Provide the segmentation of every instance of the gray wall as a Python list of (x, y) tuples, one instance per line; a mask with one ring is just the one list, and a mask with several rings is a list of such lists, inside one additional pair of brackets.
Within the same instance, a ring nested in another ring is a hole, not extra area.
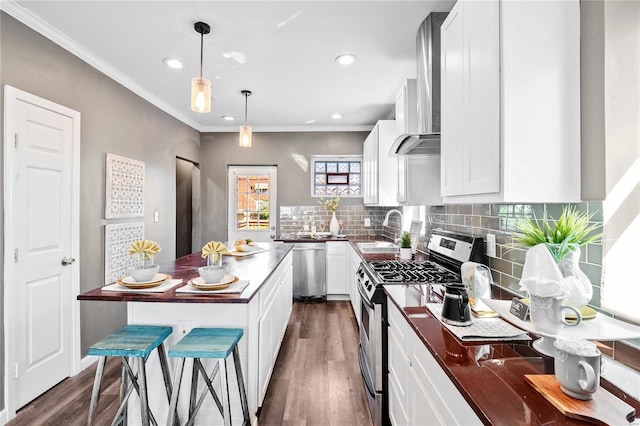
[[(80, 289), (85, 292), (104, 283), (104, 224), (119, 222), (104, 220), (105, 154), (112, 153), (146, 162), (145, 201), (145, 217), (146, 237), (157, 241), (164, 248), (157, 259), (161, 262), (175, 258), (175, 156), (199, 162), (200, 136), (198, 132), (158, 109), (58, 46), (2, 12), (0, 17), (1, 45), (1, 85), (7, 84), (78, 111), (82, 114), (81, 143), (80, 236)], [(115, 303), (81, 302), (82, 354), (90, 344), (119, 327), (126, 321), (126, 304)], [(153, 223), (153, 211), (159, 210), (159, 223)], [(3, 368), (0, 372), (0, 383), (4, 383)], [(0, 395), (0, 404), (4, 405), (4, 395)], [(4, 366), (4, 349), (0, 355)], [(4, 282), (0, 291), (0, 298), (4, 291)]]
[[(252, 147), (250, 149), (238, 147), (238, 133), (202, 133), (201, 170), (202, 198), (202, 242), (213, 240), (227, 240), (227, 165), (278, 165), (278, 206), (315, 205), (318, 199), (310, 196), (310, 169), (305, 170), (294, 160), (303, 158), (310, 163), (311, 155), (362, 155), (362, 146), (368, 132), (253, 133)], [(362, 198), (350, 199), (344, 198), (341, 205), (349, 205), (362, 204)]]

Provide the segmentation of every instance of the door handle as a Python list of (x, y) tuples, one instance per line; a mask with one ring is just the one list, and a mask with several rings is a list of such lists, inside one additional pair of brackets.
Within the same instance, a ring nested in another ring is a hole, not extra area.
[(73, 264), (76, 260), (75, 258), (69, 257), (63, 257), (61, 263), (63, 266), (67, 266)]

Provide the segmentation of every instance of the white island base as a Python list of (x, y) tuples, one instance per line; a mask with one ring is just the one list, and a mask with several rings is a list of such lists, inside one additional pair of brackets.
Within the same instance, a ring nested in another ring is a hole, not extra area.
[[(165, 342), (166, 352), (194, 327), (218, 327), (241, 328), (245, 331), (239, 343), (239, 349), (247, 395), (251, 424), (257, 424), (256, 413), (263, 400), (292, 309), (292, 290), (291, 255), (290, 252), (256, 295), (247, 303), (164, 303), (128, 302), (128, 324), (171, 325), (174, 331)], [(150, 408), (158, 424), (166, 424), (169, 404), (162, 377), (158, 355), (154, 350), (147, 362), (148, 394)], [(233, 424), (242, 424), (243, 418), (232, 355), (227, 359), (230, 400)], [(208, 393), (196, 419), (195, 425), (223, 425), (223, 419), (211, 395)], [(186, 421), (188, 414), (188, 405), (191, 383), (192, 361), (186, 360), (180, 393), (178, 414), (182, 424)], [(141, 421), (138, 397), (135, 391), (130, 398), (128, 410), (128, 425), (140, 425)], [(175, 375), (176, 359), (168, 357), (172, 380)], [(202, 360), (209, 375), (213, 368), (215, 360)], [(219, 393), (219, 379), (217, 375), (213, 382), (215, 390)], [(207, 386), (200, 378), (198, 395)]]

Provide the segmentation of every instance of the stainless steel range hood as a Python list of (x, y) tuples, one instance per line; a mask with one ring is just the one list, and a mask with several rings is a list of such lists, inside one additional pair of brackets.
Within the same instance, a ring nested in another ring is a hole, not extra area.
[(391, 147), (390, 154), (404, 155), (440, 154), (440, 93), (441, 89), (440, 76), (440, 28), (448, 13), (434, 12), (427, 16), (419, 28), (416, 40), (417, 56), (417, 129), (409, 129), (410, 133), (399, 136)]

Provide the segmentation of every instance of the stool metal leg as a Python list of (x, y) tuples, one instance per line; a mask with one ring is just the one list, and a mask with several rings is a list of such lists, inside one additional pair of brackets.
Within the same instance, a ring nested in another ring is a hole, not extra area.
[(194, 359), (194, 363), (196, 363), (199, 371), (203, 378), (205, 382), (206, 388), (202, 390), (201, 394), (195, 407), (192, 414), (188, 420), (185, 426), (192, 426), (199, 411), (205, 399), (208, 391), (211, 394), (216, 404), (221, 415), (223, 415), (223, 406), (214, 389), (212, 382), (219, 370), (219, 363), (217, 363), (209, 378), (207, 374), (200, 360), (201, 359)]
[(176, 373), (174, 379), (173, 389), (170, 403), (168, 416), (166, 426), (172, 426), (176, 420), (177, 408), (180, 387), (184, 368), (185, 358), (179, 358), (176, 369)]
[(148, 395), (147, 390), (147, 381), (146, 374), (145, 359), (141, 357), (138, 359), (139, 371), (138, 375), (139, 387), (140, 405), (142, 424), (144, 426), (149, 426), (150, 423), (149, 416)]
[(247, 400), (246, 391), (243, 379), (242, 369), (240, 361), (238, 346), (236, 345), (233, 350), (234, 365), (235, 367), (238, 386), (243, 414), (243, 425), (248, 425), (250, 424), (248, 404)]
[(97, 411), (97, 407), (99, 399), (100, 389), (101, 385), (101, 381), (106, 360), (106, 356), (101, 356), (99, 359), (93, 386), (92, 394), (89, 411), (88, 420), (87, 422), (88, 426), (92, 426), (94, 422)]
[[(159, 358), (165, 386), (167, 397), (168, 402), (170, 403), (172, 394), (172, 387), (170, 374), (167, 359), (166, 353), (164, 347), (164, 343), (162, 343), (158, 346), (157, 351)], [(175, 424), (172, 426), (179, 426), (180, 424), (179, 416), (176, 413)]]
[(225, 426), (230, 426), (231, 424), (230, 401), (229, 397), (228, 378), (227, 371), (226, 358), (224, 359), (220, 359), (218, 362), (220, 366), (220, 390), (222, 399), (223, 411), (223, 418)]
[(127, 419), (128, 413), (126, 409), (128, 405), (126, 401), (128, 401), (128, 396), (130, 393), (127, 394), (128, 389), (129, 377), (125, 367), (123, 365), (121, 368), (121, 381), (120, 396), (120, 400), (121, 404), (124, 403), (124, 410), (122, 416), (121, 425), (126, 426), (127, 424)]

